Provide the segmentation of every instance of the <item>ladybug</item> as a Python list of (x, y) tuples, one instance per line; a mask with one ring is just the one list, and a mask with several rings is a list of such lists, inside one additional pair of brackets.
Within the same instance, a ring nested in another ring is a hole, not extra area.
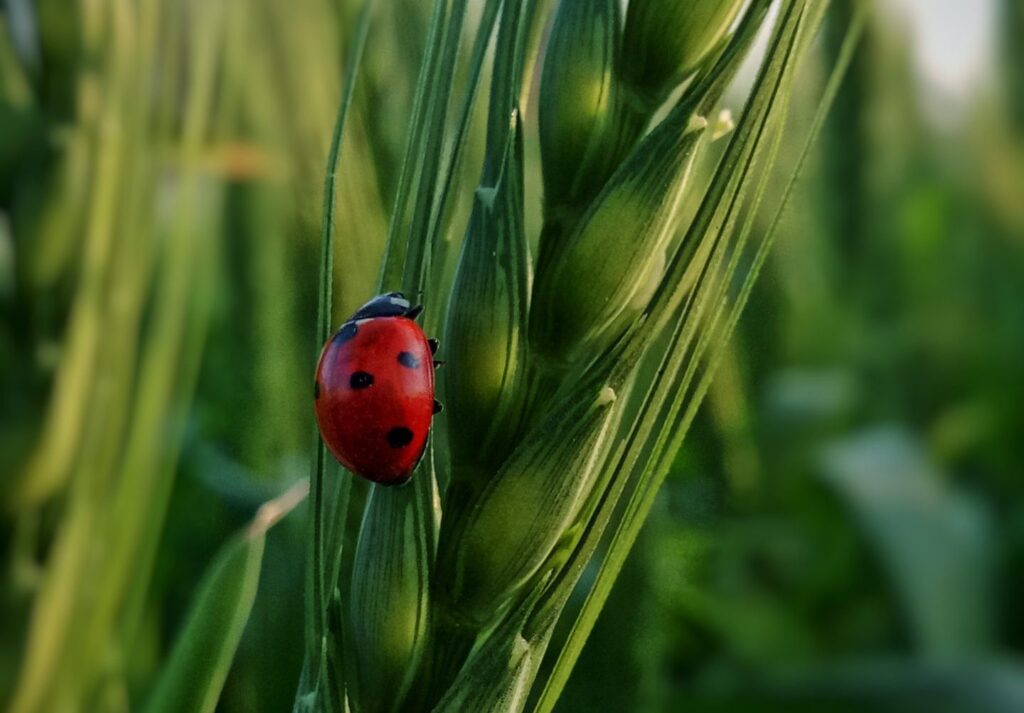
[(427, 338), (415, 320), (423, 309), (421, 305), (414, 306), (400, 292), (391, 292), (372, 298), (344, 322), (323, 347), (317, 368), (314, 392), (316, 417), (323, 440), (336, 459), (350, 471), (382, 485), (397, 485), (407, 482), (424, 452), (433, 415), (442, 409), (434, 397), (434, 369), (442, 363), (432, 360), (438, 346), (437, 340)]

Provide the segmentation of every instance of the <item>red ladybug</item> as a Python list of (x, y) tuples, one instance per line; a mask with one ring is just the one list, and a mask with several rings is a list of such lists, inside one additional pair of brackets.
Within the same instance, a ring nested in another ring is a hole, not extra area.
[(426, 337), (415, 321), (423, 306), (413, 306), (401, 293), (391, 292), (371, 299), (345, 322), (324, 346), (317, 367), (315, 387), (315, 413), (322, 438), (337, 460), (352, 472), (383, 485), (397, 485), (407, 481), (424, 452), (433, 415), (442, 408), (434, 397), (434, 360), (438, 341)]

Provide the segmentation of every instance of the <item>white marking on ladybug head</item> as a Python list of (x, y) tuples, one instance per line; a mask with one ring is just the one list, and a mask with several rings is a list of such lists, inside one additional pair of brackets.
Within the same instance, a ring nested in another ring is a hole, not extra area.
[(604, 386), (598, 395), (597, 402), (598, 407), (612, 403), (617, 400), (617, 395), (614, 389), (608, 386)]

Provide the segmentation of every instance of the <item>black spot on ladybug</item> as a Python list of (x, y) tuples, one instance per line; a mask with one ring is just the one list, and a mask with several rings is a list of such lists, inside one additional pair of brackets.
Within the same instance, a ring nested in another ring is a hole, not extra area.
[(439, 347), (439, 340), (435, 338), (430, 338), (427, 340), (431, 354), (436, 354)]
[(358, 326), (353, 322), (348, 322), (339, 329), (334, 338), (334, 342), (337, 344), (345, 343), (355, 337), (358, 331)]
[(350, 387), (354, 389), (364, 389), (370, 387), (374, 383), (374, 379), (372, 375), (366, 372), (358, 371), (352, 374), (350, 378)]
[(386, 435), (386, 439), (389, 445), (393, 448), (402, 448), (410, 444), (413, 438), (413, 434), (411, 430), (403, 426), (391, 428)]
[(403, 351), (398, 354), (397, 361), (404, 367), (412, 369), (417, 369), (420, 365), (420, 360), (410, 352), (406, 351)]
[(319, 398), (320, 394), (320, 385), (319, 381), (315, 381), (314, 390), (314, 398), (315, 400)]

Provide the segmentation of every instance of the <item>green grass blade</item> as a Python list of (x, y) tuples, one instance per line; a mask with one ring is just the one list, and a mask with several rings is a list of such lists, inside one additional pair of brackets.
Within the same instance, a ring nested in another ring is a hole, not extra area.
[(253, 536), (247, 533), (233, 539), (224, 547), (201, 586), (186, 625), (157, 685), (147, 709), (147, 713), (208, 713), (214, 710), (255, 597), (265, 539), (262, 533)]
[(224, 545), (205, 574), (172, 652), (155, 686), (146, 708), (146, 713), (212, 713), (215, 709), (256, 596), (267, 530), (306, 497), (306, 483), (300, 483), (276, 499), (262, 506), (250, 526), (236, 535)]

